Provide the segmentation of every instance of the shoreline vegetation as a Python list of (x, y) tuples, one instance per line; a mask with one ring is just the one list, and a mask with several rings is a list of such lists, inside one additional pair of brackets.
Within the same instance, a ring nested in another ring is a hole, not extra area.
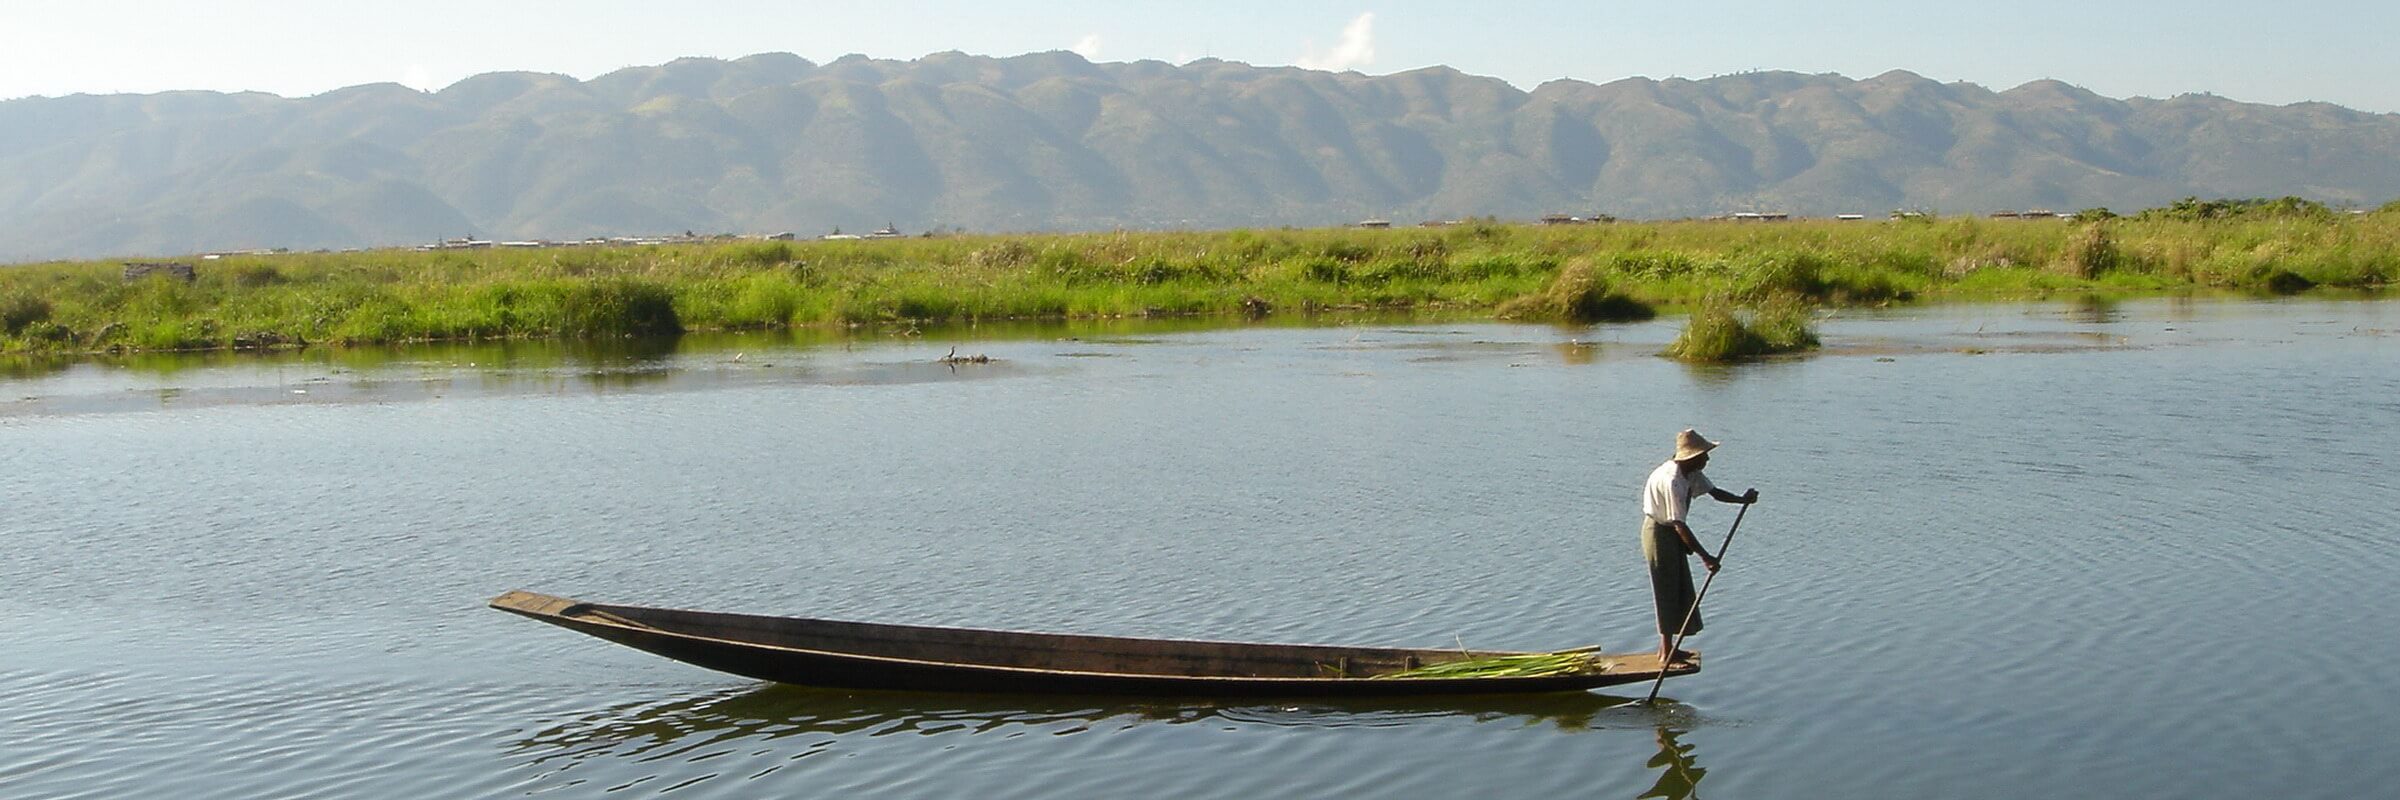
[(2290, 199), (2190, 201), (2121, 218), (2098, 208), (2065, 220), (1914, 216), (1887, 221), (1686, 221), (1540, 225), (1471, 221), (1440, 227), (945, 236), (861, 241), (737, 241), (689, 245), (234, 255), (192, 262), (196, 275), (127, 278), (123, 261), (59, 262), (0, 267), (0, 354), (39, 354), (280, 348), (522, 338), (607, 338), (718, 330), (943, 326), (991, 321), (1213, 315), (1236, 318), (1365, 309), (1454, 311), (1512, 320), (1584, 324), (1649, 319), (1662, 312), (1689, 312), (1692, 321), (1669, 355), (1696, 360), (1729, 360), (1814, 347), (1812, 309), (1929, 300), (2020, 299), (2067, 293), (2138, 295), (2210, 290), (2289, 295), (2317, 288), (2382, 289), (2400, 275), (2400, 202), (2360, 215)]

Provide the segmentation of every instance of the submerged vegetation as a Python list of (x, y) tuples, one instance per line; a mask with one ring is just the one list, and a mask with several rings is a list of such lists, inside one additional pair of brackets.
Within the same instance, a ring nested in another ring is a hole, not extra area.
[(536, 337), (599, 337), (814, 326), (929, 325), (1011, 319), (1290, 314), (1361, 308), (1465, 310), (1513, 319), (1582, 323), (1645, 319), (1662, 309), (1695, 309), (1712, 322), (1687, 336), (1726, 341), (1729, 351), (1805, 347), (1808, 306), (1885, 303), (1923, 298), (2027, 297), (2056, 292), (2140, 293), (2205, 289), (2290, 293), (2317, 287), (2381, 287), (2400, 274), (2400, 207), (2355, 216), (2296, 201), (2193, 201), (2134, 215), (2035, 220), (1923, 217), (1891, 221), (1694, 221), (1535, 226), (1474, 222), (1435, 228), (947, 236), (875, 241), (731, 242), (637, 247), (234, 255), (199, 262), (192, 281), (162, 274), (128, 280), (117, 261), (0, 266), (0, 352), (211, 349)]

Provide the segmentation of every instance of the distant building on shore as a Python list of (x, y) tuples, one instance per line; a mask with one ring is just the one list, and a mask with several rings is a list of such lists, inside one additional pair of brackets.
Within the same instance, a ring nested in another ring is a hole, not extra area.
[(196, 281), (196, 272), (193, 266), (178, 262), (124, 262), (123, 267), (123, 280), (130, 282), (154, 275), (158, 275), (190, 283)]

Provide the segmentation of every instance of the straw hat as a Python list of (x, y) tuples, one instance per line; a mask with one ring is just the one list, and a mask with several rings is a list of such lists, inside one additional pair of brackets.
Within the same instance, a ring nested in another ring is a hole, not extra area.
[(1704, 454), (1715, 448), (1717, 444), (1709, 441), (1692, 429), (1685, 429), (1678, 434), (1674, 461), (1685, 461)]

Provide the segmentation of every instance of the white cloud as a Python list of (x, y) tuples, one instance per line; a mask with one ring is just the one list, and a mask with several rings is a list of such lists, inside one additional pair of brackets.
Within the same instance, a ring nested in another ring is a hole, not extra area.
[(1087, 34), (1079, 39), (1070, 50), (1088, 60), (1095, 60), (1100, 56), (1101, 38), (1098, 34)]
[(433, 86), (434, 80), (429, 69), (421, 64), (409, 64), (403, 71), (403, 75), (399, 82), (405, 86), (422, 91), (432, 91), (440, 87)]
[(1334, 71), (1349, 70), (1372, 64), (1374, 60), (1373, 26), (1374, 12), (1363, 12), (1345, 26), (1336, 44), (1328, 51), (1320, 53), (1311, 45), (1306, 55), (1295, 61), (1295, 65), (1303, 68)]

